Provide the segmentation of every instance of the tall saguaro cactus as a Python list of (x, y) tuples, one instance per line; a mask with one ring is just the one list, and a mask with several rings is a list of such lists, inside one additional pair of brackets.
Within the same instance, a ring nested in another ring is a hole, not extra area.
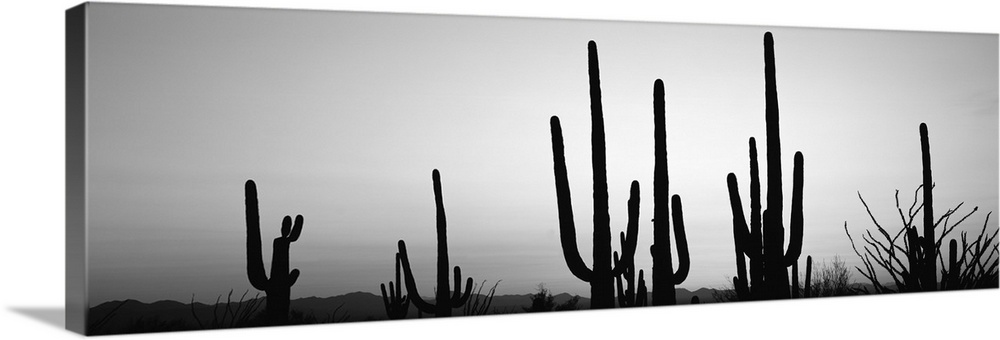
[(448, 317), (452, 315), (452, 309), (460, 307), (466, 303), (470, 296), (473, 286), (473, 278), (467, 278), (465, 293), (461, 293), (461, 270), (459, 266), (454, 266), (454, 293), (452, 294), (449, 284), (449, 264), (447, 242), (447, 226), (443, 202), (439, 171), (435, 169), (432, 173), (433, 186), (436, 208), (437, 232), (437, 286), (434, 304), (425, 301), (419, 294), (409, 263), (404, 240), (398, 240), (398, 253), (402, 266), (409, 299), (418, 310), (427, 313), (431, 313), (438, 317)]
[[(727, 178), (734, 219), (734, 236), (736, 244), (738, 276), (734, 280), (738, 291), (750, 294), (740, 298), (759, 299), (785, 299), (790, 297), (790, 291), (787, 268), (797, 261), (801, 253), (803, 232), (802, 192), (803, 182), (803, 157), (800, 151), (794, 155), (792, 200), (789, 242), (787, 252), (784, 248), (785, 231), (782, 220), (783, 208), (778, 106), (776, 86), (773, 37), (768, 31), (764, 36), (765, 64), (765, 103), (767, 170), (767, 208), (761, 212), (755, 141), (750, 137), (751, 191), (751, 229), (747, 230), (735, 174), (730, 173)], [(750, 258), (752, 289), (748, 285), (743, 254)]]
[(633, 265), (638, 231), (639, 199), (639, 185), (637, 181), (632, 181), (628, 206), (628, 215), (626, 244), (623, 248), (619, 265), (612, 267), (612, 257), (611, 236), (606, 165), (606, 153), (598, 58), (596, 42), (590, 41), (588, 45), (588, 67), (591, 103), (593, 188), (594, 213), (593, 250), (593, 267), (589, 269), (578, 252), (577, 241), (564, 150), (562, 131), (558, 117), (553, 116), (550, 121), (561, 244), (564, 257), (570, 270), (575, 276), (591, 285), (591, 309), (614, 308), (615, 304), (614, 278), (622, 274), (629, 267)]
[(387, 316), (390, 320), (403, 319), (407, 316), (410, 302), (407, 296), (402, 294), (402, 287), (404, 283), (401, 279), (400, 272), (401, 263), (400, 254), (396, 252), (395, 259), (395, 283), (392, 281), (389, 282), (388, 295), (385, 284), (381, 284), (380, 287)]
[[(690, 260), (684, 226), (680, 195), (673, 195), (670, 204), (668, 204), (669, 190), (669, 179), (667, 161), (666, 130), (664, 88), (662, 80), (658, 79), (654, 83), (653, 97), (654, 125), (654, 170), (653, 191), (654, 199), (653, 234), (653, 244), (650, 248), (652, 259), (652, 305), (656, 306), (665, 305), (673, 305), (677, 304), (675, 285), (682, 283), (687, 277), (690, 267)], [(678, 268), (674, 273), (671, 251), (670, 217), (673, 217), (679, 261)]]
[(253, 180), (248, 180), (245, 185), (246, 222), (247, 230), (247, 267), (248, 279), (253, 287), (266, 293), (265, 315), (270, 322), (279, 323), (286, 321), (289, 315), (290, 293), (290, 288), (297, 280), (300, 274), (298, 269), (289, 270), (289, 252), (290, 244), (299, 238), (303, 223), (303, 218), (300, 214), (296, 216), (293, 223), (290, 216), (285, 216), (282, 221), (281, 236), (274, 239), (270, 278), (265, 273), (262, 257), (262, 247), (260, 233), (260, 223), (256, 185)]
[(925, 123), (921, 123), (919, 128), (920, 133), (922, 164), (923, 198), (923, 210), (924, 236), (918, 239), (920, 246), (911, 248), (915, 249), (920, 248), (923, 257), (919, 262), (921, 269), (920, 285), (924, 291), (932, 291), (937, 290), (937, 271), (936, 267), (937, 249), (934, 230), (935, 226), (933, 211), (933, 184), (928, 130)]

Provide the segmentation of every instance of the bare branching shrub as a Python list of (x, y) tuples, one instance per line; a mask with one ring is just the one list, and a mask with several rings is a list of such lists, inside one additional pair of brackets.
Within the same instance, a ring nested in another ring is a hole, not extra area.
[[(847, 229), (847, 222), (844, 227), (856, 254), (863, 262), (864, 268), (855, 267), (873, 286), (876, 293), (914, 292), (923, 291), (992, 288), (998, 287), (997, 262), (998, 257), (997, 232), (988, 233), (990, 212), (986, 217), (979, 235), (971, 240), (968, 233), (963, 231), (958, 239), (951, 239), (947, 248), (943, 247), (946, 237), (978, 210), (978, 206), (963, 215), (958, 213), (964, 202), (946, 211), (931, 226), (931, 230), (940, 228), (941, 234), (918, 236), (915, 221), (918, 215), (925, 207), (919, 198), (924, 185), (920, 185), (914, 192), (914, 200), (907, 210), (903, 210), (899, 200), (899, 190), (895, 191), (896, 206), (902, 225), (900, 230), (890, 234), (878, 221), (859, 192), (859, 198), (876, 228), (877, 235), (868, 229), (862, 235), (863, 247), (859, 250)], [(893, 284), (885, 286), (877, 277), (880, 270), (888, 274)], [(932, 282), (922, 279), (929, 275), (936, 279)], [(927, 274), (928, 268), (940, 268), (931, 274)], [(927, 262), (939, 262), (939, 266)], [(949, 259), (944, 258), (946, 249)], [(927, 254), (937, 254), (933, 258)]]

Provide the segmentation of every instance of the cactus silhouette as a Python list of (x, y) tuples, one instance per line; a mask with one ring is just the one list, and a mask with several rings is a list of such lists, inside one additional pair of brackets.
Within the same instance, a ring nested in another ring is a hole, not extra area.
[[(680, 195), (673, 195), (669, 206), (667, 201), (669, 196), (669, 181), (667, 159), (664, 87), (662, 80), (658, 79), (654, 83), (653, 95), (654, 133), (653, 228), (653, 244), (650, 248), (653, 262), (652, 267), (652, 305), (656, 306), (677, 304), (675, 285), (680, 284), (686, 279), (690, 268), (690, 260), (684, 226)], [(673, 218), (679, 261), (677, 271), (674, 272), (671, 253), (670, 217)]]
[(402, 288), (403, 282), (400, 275), (400, 269), (401, 265), (400, 254), (396, 252), (395, 259), (395, 283), (392, 281), (389, 282), (388, 295), (385, 284), (381, 284), (380, 287), (387, 316), (390, 320), (403, 319), (407, 316), (410, 303), (406, 295), (402, 295)]
[(248, 180), (245, 185), (246, 222), (247, 230), (247, 272), (249, 281), (253, 287), (266, 293), (265, 316), (269, 322), (278, 323), (286, 322), (289, 316), (290, 288), (297, 280), (300, 274), (298, 269), (289, 270), (289, 252), (290, 244), (299, 238), (303, 223), (303, 218), (300, 214), (295, 217), (294, 224), (290, 216), (285, 216), (282, 221), (281, 230), (281, 236), (274, 239), (271, 266), (270, 279), (265, 273), (262, 256), (257, 190), (253, 180)]
[(638, 232), (639, 198), (639, 185), (637, 181), (632, 181), (628, 206), (627, 238), (621, 254), (619, 265), (612, 267), (612, 255), (608, 189), (606, 166), (606, 153), (598, 58), (596, 42), (590, 41), (588, 45), (588, 67), (591, 105), (593, 189), (594, 212), (593, 251), (593, 268), (588, 268), (579, 253), (577, 242), (564, 150), (562, 131), (558, 117), (554, 116), (550, 119), (561, 245), (564, 257), (571, 272), (578, 278), (591, 284), (591, 309), (615, 308), (615, 289), (613, 280), (633, 264)]
[[(638, 283), (636, 284), (635, 270), (634, 265), (626, 268), (621, 275), (615, 277), (615, 281), (618, 298), (618, 303), (619, 307), (641, 307), (647, 305), (647, 289), (644, 278), (644, 274), (641, 268), (638, 272)], [(613, 262), (615, 266), (620, 266), (620, 261), (618, 252), (613, 252)], [(625, 248), (625, 235), (623, 231), (620, 235), (622, 247)], [(623, 277), (625, 283), (623, 285)]]
[(802, 293), (800, 297), (800, 289), (798, 277), (798, 261), (794, 262), (792, 266), (792, 289), (791, 293), (793, 298), (798, 298), (802, 297), (806, 298), (810, 297), (810, 280), (811, 272), (812, 260), (811, 256), (807, 256), (807, 262), (805, 275), (804, 280), (804, 285), (801, 289)]
[(449, 280), (449, 264), (447, 242), (447, 226), (443, 202), (439, 171), (435, 169), (432, 173), (433, 186), (436, 208), (437, 232), (437, 286), (434, 304), (427, 303), (419, 294), (409, 263), (404, 240), (398, 240), (398, 253), (403, 269), (408, 298), (419, 311), (433, 314), (438, 317), (448, 317), (452, 315), (452, 309), (460, 307), (469, 299), (473, 286), (473, 278), (467, 278), (465, 293), (461, 293), (461, 270), (459, 266), (454, 266), (454, 294), (450, 291)]
[[(767, 32), (764, 37), (765, 65), (765, 105), (767, 168), (767, 208), (761, 212), (759, 180), (757, 166), (756, 144), (754, 138), (750, 138), (751, 187), (750, 191), (751, 207), (750, 219), (752, 227), (747, 228), (735, 174), (731, 172), (727, 177), (731, 206), (734, 217), (734, 234), (737, 256), (737, 275), (734, 279), (737, 292), (745, 294), (741, 299), (785, 299), (790, 297), (790, 291), (787, 268), (797, 261), (801, 253), (803, 232), (802, 192), (803, 182), (803, 157), (800, 151), (794, 155), (793, 182), (789, 243), (787, 253), (784, 248), (785, 231), (782, 220), (783, 207), (778, 106), (776, 86), (773, 39), (771, 33)], [(745, 271), (744, 255), (750, 259), (750, 278), (748, 283)]]

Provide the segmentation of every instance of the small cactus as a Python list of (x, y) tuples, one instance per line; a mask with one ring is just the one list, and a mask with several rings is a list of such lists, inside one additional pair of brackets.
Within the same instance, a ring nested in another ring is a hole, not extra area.
[[(636, 282), (635, 270), (634, 265), (626, 268), (620, 276), (616, 276), (615, 279), (619, 307), (641, 307), (647, 305), (647, 288), (645, 283), (643, 270), (638, 270), (638, 282)], [(615, 266), (621, 265), (620, 262), (618, 252), (613, 252), (613, 261)], [(625, 234), (621, 232), (620, 236), (623, 249), (625, 246)], [(623, 277), (625, 283), (623, 285)]]
[(386, 284), (381, 284), (380, 286), (384, 304), (386, 310), (387, 316), (390, 320), (405, 319), (408, 313), (410, 302), (406, 295), (402, 295), (402, 288), (403, 282), (400, 275), (400, 269), (401, 265), (400, 254), (396, 252), (395, 259), (395, 283), (390, 280), (387, 295)]
[(274, 239), (270, 279), (265, 273), (261, 250), (260, 223), (256, 185), (253, 180), (248, 180), (245, 185), (246, 222), (247, 230), (247, 267), (248, 279), (253, 287), (266, 293), (265, 314), (269, 322), (280, 323), (288, 321), (290, 300), (290, 287), (295, 284), (300, 274), (298, 269), (289, 270), (289, 252), (290, 244), (299, 238), (303, 223), (303, 218), (300, 214), (296, 216), (293, 223), (290, 216), (285, 216), (282, 221), (281, 236)]
[(799, 298), (801, 297), (806, 298), (810, 297), (810, 280), (811, 272), (812, 260), (811, 256), (807, 256), (807, 260), (805, 276), (804, 280), (805, 280), (804, 286), (801, 288), (802, 294), (800, 294), (799, 278), (798, 271), (798, 265), (797, 261), (793, 263), (792, 270), (792, 289), (791, 293), (793, 298)]
[(419, 311), (433, 314), (438, 317), (448, 317), (452, 315), (452, 309), (460, 307), (466, 303), (470, 296), (473, 286), (473, 278), (467, 278), (465, 293), (461, 293), (461, 270), (459, 266), (454, 266), (454, 292), (452, 296), (449, 284), (449, 265), (447, 243), (447, 226), (443, 202), (439, 171), (435, 169), (432, 173), (433, 186), (436, 208), (438, 252), (437, 265), (437, 287), (434, 304), (427, 303), (419, 294), (409, 263), (404, 240), (398, 240), (398, 254), (401, 262), (408, 294), (408, 298)]

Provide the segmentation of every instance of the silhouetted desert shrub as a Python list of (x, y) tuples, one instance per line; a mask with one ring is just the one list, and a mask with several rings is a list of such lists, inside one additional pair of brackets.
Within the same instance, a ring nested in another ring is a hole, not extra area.
[[(855, 267), (872, 285), (875, 293), (887, 293), (988, 288), (998, 288), (998, 259), (997, 230), (990, 234), (987, 229), (991, 212), (987, 214), (981, 231), (974, 240), (970, 240), (967, 232), (961, 232), (961, 248), (955, 238), (949, 240), (947, 266), (943, 254), (943, 242), (950, 233), (978, 210), (977, 206), (964, 215), (956, 215), (964, 202), (947, 211), (940, 216), (934, 217), (933, 191), (934, 185), (932, 175), (929, 136), (926, 124), (920, 123), (920, 130), (923, 182), (914, 192), (913, 202), (905, 213), (899, 201), (899, 190), (895, 191), (896, 205), (902, 225), (900, 230), (892, 234), (880, 225), (859, 191), (858, 196), (876, 228), (879, 237), (867, 230), (862, 235), (864, 253), (858, 250), (845, 222), (844, 229), (856, 254), (862, 261), (864, 268)], [(878, 278), (879, 269), (888, 274), (892, 281), (890, 286), (883, 285)], [(919, 235), (914, 219), (923, 212), (923, 235)], [(956, 222), (950, 224), (951, 218), (961, 216)], [(936, 267), (940, 261), (941, 268)]]

